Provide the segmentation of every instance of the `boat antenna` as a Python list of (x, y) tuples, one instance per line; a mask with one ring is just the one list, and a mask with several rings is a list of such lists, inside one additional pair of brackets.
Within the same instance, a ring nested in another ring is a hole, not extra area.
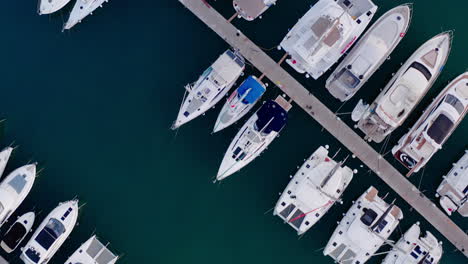
[(332, 158), (333, 159), (338, 155), (341, 150), (341, 148), (339, 148), (337, 152), (336, 152)]

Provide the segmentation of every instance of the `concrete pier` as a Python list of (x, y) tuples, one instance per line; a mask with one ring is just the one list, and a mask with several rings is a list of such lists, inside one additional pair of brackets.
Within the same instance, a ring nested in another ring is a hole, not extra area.
[(256, 45), (231, 24), (204, 0), (178, 0), (188, 9), (229, 44), (238, 51), (271, 81), (275, 84), (297, 104), (346, 147), (400, 196), (418, 212), (468, 258), (468, 235), (460, 228), (430, 200), (422, 193), (355, 132), (343, 122), (331, 111), (288, 73)]

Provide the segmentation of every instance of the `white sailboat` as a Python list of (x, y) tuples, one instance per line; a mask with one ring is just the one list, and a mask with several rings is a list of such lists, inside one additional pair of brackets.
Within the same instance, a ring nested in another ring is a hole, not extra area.
[(216, 122), (214, 128), (213, 132), (215, 133), (231, 125), (236, 122), (248, 113), (259, 100), (266, 90), (266, 88), (264, 84), (254, 76), (249, 76), (229, 97), (221, 110)]
[(21, 204), (27, 196), (32, 188), (35, 180), (36, 174), (36, 164), (28, 164), (16, 169), (7, 176), (0, 184), (0, 226), (2, 226)]
[(0, 151), (0, 178), (2, 177), (5, 169), (10, 157), (13, 150), (13, 148), (11, 147), (7, 147)]
[(186, 88), (188, 94), (183, 100), (177, 119), (171, 129), (175, 129), (199, 116), (207, 111), (222, 99), (242, 73), (245, 67), (245, 61), (240, 55), (229, 50), (228, 50), (220, 56), (199, 78), (193, 85), (187, 85)]
[(399, 140), (397, 145), (392, 148), (392, 152), (395, 158), (403, 164), (406, 168), (410, 169), (409, 175), (414, 172), (418, 172), (421, 168), (425, 166), (435, 153), (442, 148), (443, 145), (464, 118), (468, 109), (468, 71), (455, 79), (435, 98), (412, 128)]
[(353, 178), (353, 171), (348, 167), (343, 165), (344, 162), (337, 162), (328, 156), (328, 150), (324, 147), (319, 147), (305, 162), (290, 181), (286, 188), (282, 193), (273, 211), (273, 215), (277, 215), (297, 231), (298, 235), (302, 235), (318, 222), (336, 202), (340, 202), (340, 198)]
[(97, 237), (94, 235), (78, 248), (68, 259), (64, 264), (115, 264), (119, 257), (113, 253), (108, 249), (106, 245), (99, 241)]
[(64, 26), (64, 29), (69, 29), (76, 25), (76, 24), (81, 22), (83, 19), (89, 15), (99, 7), (103, 7), (102, 6), (104, 2), (108, 2), (108, 0), (77, 0), (71, 12), (67, 21)]
[(356, 44), (327, 80), (326, 87), (331, 95), (343, 102), (349, 100), (368, 80), (375, 72), (387, 59), (403, 38), (408, 30), (411, 21), (412, 11), (410, 4), (404, 4), (391, 9), (379, 18)]
[(76, 224), (78, 216), (78, 200), (74, 200), (62, 203), (53, 210), (47, 216), (40, 225), (24, 248), (22, 248), (22, 252), (19, 258), (26, 264), (44, 264), (48, 263), (69, 236)]
[(341, 221), (331, 237), (324, 251), (324, 255), (330, 256), (338, 263), (343, 263), (347, 264), (352, 263), (364, 263), (371, 258), (384, 243), (395, 229), (403, 217), (402, 211), (396, 206), (392, 204), (387, 204), (383, 199), (378, 196), (378, 190), (371, 186), (352, 206)]
[(438, 264), (442, 256), (442, 242), (439, 242), (435, 236), (427, 231), (425, 236), (421, 236), (421, 230), (418, 222), (412, 225), (410, 229), (404, 234), (394, 246), (393, 248), (387, 255), (381, 264)]
[(445, 211), (448, 215), (452, 215), (453, 212), (458, 211), (460, 215), (464, 217), (468, 217), (468, 150), (466, 150), (464, 155), (457, 163), (453, 164), (452, 168), (447, 175), (443, 177), (443, 181), (442, 182), (437, 189), (436, 197), (440, 197), (440, 204)]
[(234, 0), (233, 3), (234, 8), (238, 14), (238, 16), (239, 16), (248, 21), (252, 21), (259, 17), (267, 10), (272, 6), (276, 4), (277, 0)]
[(38, 9), (39, 16), (40, 15), (53, 13), (61, 9), (72, 0), (39, 0)]
[[(442, 70), (447, 60), (450, 51), (452, 36), (452, 32), (444, 32), (432, 38), (421, 46), (402, 66), (371, 105), (366, 109), (358, 121), (357, 127), (366, 134), (365, 138), (370, 141), (381, 142), (391, 133), (403, 123), (412, 111), (432, 86)], [(362, 108), (359, 104), (356, 109)]]
[(221, 164), (216, 178), (218, 181), (222, 180), (236, 172), (251, 162), (257, 157), (270, 145), (287, 123), (288, 113), (292, 105), (286, 101), (282, 96), (278, 96), (275, 101), (270, 100), (264, 103), (256, 113), (247, 121), (234, 138), (227, 150)]
[(289, 65), (299, 73), (306, 73), (316, 79), (324, 73), (334, 64), (338, 61), (360, 36), (370, 22), (378, 8), (371, 0), (320, 0), (307, 12), (289, 32), (279, 45), (292, 57), (286, 60)]
[(32, 229), (35, 219), (35, 212), (29, 212), (19, 217), (15, 223), (10, 227), (4, 235), (0, 244), (0, 245), (5, 251), (5, 252), (9, 253), (13, 252), (24, 239)]

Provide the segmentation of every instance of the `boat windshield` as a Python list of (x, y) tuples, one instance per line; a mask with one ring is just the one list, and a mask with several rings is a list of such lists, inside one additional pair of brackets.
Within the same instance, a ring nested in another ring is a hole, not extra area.
[(370, 226), (374, 221), (377, 217), (378, 216), (376, 212), (371, 209), (365, 208), (363, 210), (364, 214), (360, 218), (362, 222), (363, 223), (367, 226)]
[(15, 191), (17, 194), (21, 193), (24, 188), (26, 184), (26, 175), (24, 174), (18, 174), (10, 181), (8, 183)]
[(418, 62), (413, 62), (410, 66), (407, 71), (411, 68), (413, 68), (417, 70), (423, 74), (425, 78), (429, 81), (430, 80), (432, 76), (431, 72), (427, 69), (427, 67), (422, 64)]
[(58, 237), (65, 232), (65, 226), (58, 220), (54, 218), (52, 218), (44, 228), (38, 235), (36, 238), (36, 240), (44, 249), (48, 250)]
[(445, 97), (445, 102), (449, 104), (455, 108), (460, 115), (462, 115), (464, 111), (464, 107), (463, 105), (458, 98), (450, 94), (447, 94), (446, 99)]
[(40, 259), (39, 253), (30, 248), (28, 248), (25, 253), (28, 258), (35, 263), (38, 263)]
[(448, 135), (454, 125), (454, 124), (446, 115), (442, 114), (440, 114), (433, 123), (427, 131), (428, 136), (438, 143), (436, 144), (441, 144), (445, 139)]

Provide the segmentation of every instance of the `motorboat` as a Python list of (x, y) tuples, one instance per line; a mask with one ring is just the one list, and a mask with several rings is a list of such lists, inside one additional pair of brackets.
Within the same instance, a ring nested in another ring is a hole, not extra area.
[(425, 166), (435, 153), (442, 148), (443, 145), (464, 118), (468, 109), (468, 71), (455, 79), (438, 95), (426, 109), (412, 128), (399, 140), (397, 145), (392, 148), (392, 152), (395, 158), (403, 164), (410, 172), (408, 176), (412, 173), (418, 172), (421, 168)]
[(331, 257), (338, 263), (343, 263), (347, 264), (354, 263), (364, 263), (369, 260), (386, 241), (391, 234), (396, 228), (403, 217), (402, 211), (392, 203), (388, 205), (383, 198), (378, 197), (378, 190), (371, 186), (351, 207), (339, 224), (325, 248), (324, 254)]
[(2, 226), (21, 204), (27, 196), (31, 190), (33, 186), (35, 180), (36, 174), (36, 164), (28, 164), (16, 169), (7, 176), (0, 184), (0, 226)]
[(78, 248), (68, 259), (64, 264), (115, 264), (119, 257), (113, 253), (108, 249), (107, 245), (105, 245), (94, 235)]
[(319, 0), (297, 23), (288, 33), (279, 45), (291, 56), (286, 61), (293, 69), (300, 73), (306, 73), (306, 77), (311, 76), (315, 79), (319, 78), (323, 74), (344, 55), (347, 51), (360, 36), (370, 22), (378, 7), (370, 0)]
[(226, 152), (221, 164), (216, 178), (218, 181), (222, 180), (236, 172), (251, 162), (257, 157), (270, 145), (287, 123), (288, 116), (288, 112), (292, 106), (282, 96), (278, 96), (274, 101), (270, 100), (265, 102), (242, 127), (234, 138)]
[(391, 9), (379, 18), (355, 45), (344, 59), (326, 81), (326, 87), (332, 96), (343, 102), (348, 100), (353, 97), (383, 63), (388, 59), (390, 55), (406, 34), (409, 27), (412, 15), (412, 9), (410, 4), (404, 4)]
[(24, 239), (32, 229), (35, 219), (35, 212), (29, 212), (19, 217), (16, 221), (7, 231), (4, 235), (1, 242), (0, 241), (0, 246), (8, 253), (12, 253)]
[(53, 13), (61, 9), (71, 1), (72, 0), (39, 0), (38, 9), (39, 16), (40, 15)]
[(442, 242), (439, 242), (433, 234), (427, 231), (425, 236), (421, 236), (421, 229), (418, 222), (411, 226), (392, 248), (383, 261), (382, 264), (438, 264), (442, 256)]
[(442, 33), (432, 38), (422, 45), (403, 65), (386, 86), (380, 94), (370, 106), (360, 101), (353, 111), (358, 111), (364, 113), (357, 117), (353, 115), (353, 121), (358, 122), (357, 126), (365, 135), (366, 140), (380, 143), (391, 133), (402, 124), (420, 101), (432, 86), (442, 70), (447, 60), (450, 51), (452, 39), (452, 31)]
[(278, 216), (284, 221), (297, 231), (298, 235), (302, 235), (318, 222), (336, 202), (341, 202), (340, 198), (353, 178), (353, 172), (348, 166), (343, 166), (344, 161), (336, 162), (333, 158), (328, 156), (329, 152), (327, 148), (321, 146), (306, 160), (291, 180), (281, 195), (272, 214)]
[(103, 7), (102, 6), (104, 2), (108, 2), (108, 0), (77, 0), (71, 12), (67, 21), (64, 26), (64, 29), (70, 29), (78, 23), (80, 23), (83, 19), (89, 15), (99, 7)]
[(78, 216), (78, 200), (72, 200), (60, 204), (50, 212), (37, 229), (24, 248), (22, 248), (22, 252), (19, 258), (26, 264), (38, 264), (36, 263), (44, 264), (48, 263), (69, 236), (76, 224)]
[(277, 0), (234, 0), (233, 3), (234, 8), (238, 14), (238, 16), (248, 21), (252, 21), (259, 17), (267, 10), (272, 6), (276, 4)]
[(229, 97), (221, 110), (216, 122), (214, 128), (213, 132), (215, 133), (231, 125), (236, 122), (248, 113), (254, 106), (259, 100), (266, 90), (266, 88), (264, 84), (254, 76), (249, 76)]
[(468, 202), (467, 204), (468, 196), (468, 150), (465, 150), (465, 153), (462, 158), (455, 163), (452, 168), (447, 175), (443, 177), (443, 181), (442, 182), (437, 189), (436, 197), (440, 197), (439, 203), (448, 215), (452, 215), (453, 212), (458, 211), (460, 215), (464, 217), (468, 217)]
[(0, 178), (1, 178), (3, 174), (10, 157), (13, 150), (13, 148), (11, 147), (7, 147), (0, 151)]
[(176, 129), (204, 113), (211, 108), (223, 98), (241, 75), (245, 67), (245, 62), (241, 55), (230, 50), (227, 50), (204, 72), (194, 84), (190, 84), (185, 87), (186, 91), (177, 119), (171, 129)]

